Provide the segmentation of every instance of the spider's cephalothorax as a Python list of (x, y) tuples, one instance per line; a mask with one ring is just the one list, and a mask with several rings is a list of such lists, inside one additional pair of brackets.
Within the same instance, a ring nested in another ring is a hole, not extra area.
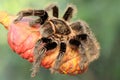
[(43, 37), (48, 37), (52, 35), (56, 35), (63, 36), (68, 35), (72, 32), (71, 31), (69, 27), (70, 26), (66, 24), (65, 21), (58, 19), (52, 19), (48, 21), (46, 21), (43, 25), (42, 27), (41, 25), (41, 33)]
[[(78, 53), (81, 57), (82, 60), (79, 62), (79, 66), (81, 69), (81, 71), (84, 67), (85, 62), (86, 63), (90, 64), (89, 63), (98, 57), (99, 53), (99, 45), (95, 37), (92, 32), (89, 28), (89, 27), (85, 22), (81, 21), (82, 20), (73, 23), (69, 23), (69, 21), (72, 17), (74, 9), (73, 7), (69, 6), (66, 11), (64, 15), (61, 20), (58, 17), (58, 7), (55, 5), (50, 5), (49, 7), (44, 10), (32, 10), (22, 11), (18, 14), (19, 16), (15, 21), (15, 22), (20, 20), (25, 16), (37, 16), (40, 18), (36, 20), (35, 20), (30, 23), (30, 25), (35, 25), (33, 24), (39, 23), (41, 24), (40, 29), (40, 33), (42, 36), (36, 43), (34, 51), (35, 59), (33, 64), (32, 75), (34, 77), (37, 72), (42, 59), (45, 57), (47, 51), (55, 49), (57, 47), (59, 47), (59, 51), (55, 61), (54, 65), (51, 70), (53, 71), (53, 72), (58, 70), (61, 64), (62, 64), (61, 61), (66, 53), (66, 49), (68, 46), (74, 50), (78, 50), (79, 51)], [(51, 19), (47, 12), (48, 11), (52, 9), (53, 11), (53, 16)]]

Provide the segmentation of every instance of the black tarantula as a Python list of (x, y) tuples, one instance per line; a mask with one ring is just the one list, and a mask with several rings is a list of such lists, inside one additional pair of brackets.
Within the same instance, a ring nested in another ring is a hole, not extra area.
[[(41, 24), (40, 31), (42, 38), (37, 41), (35, 47), (34, 51), (35, 59), (34, 64), (33, 62), (32, 76), (35, 76), (39, 68), (40, 63), (42, 59), (46, 54), (45, 53), (46, 51), (51, 50), (59, 46), (59, 52), (57, 57), (53, 68), (51, 69), (54, 71), (55, 71), (59, 68), (60, 64), (60, 63), (66, 52), (66, 47), (69, 46), (74, 49), (75, 47), (78, 51), (79, 49), (79, 53), (82, 58), (82, 59), (79, 64), (79, 65), (82, 70), (85, 63), (89, 63), (98, 57), (99, 53), (99, 45), (94, 35), (91, 30), (90, 30), (88, 25), (83, 21), (80, 20), (76, 22), (70, 23), (69, 22), (73, 15), (74, 8), (71, 6), (68, 7), (63, 16), (61, 20), (59, 17), (58, 8), (56, 5), (50, 5), (44, 10), (31, 10), (23, 11), (19, 12), (18, 17), (15, 21), (19, 21), (20, 20), (25, 16), (37, 16), (40, 18), (33, 21), (29, 24), (32, 25), (37, 23)], [(53, 14), (53, 16), (51, 19), (46, 11), (52, 10)], [(42, 43), (46, 44), (40, 49), (38, 48), (41, 46), (41, 42)]]

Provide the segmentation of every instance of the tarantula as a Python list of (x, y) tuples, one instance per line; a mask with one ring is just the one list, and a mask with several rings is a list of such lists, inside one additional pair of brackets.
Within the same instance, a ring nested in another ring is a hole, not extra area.
[[(33, 64), (32, 75), (34, 76), (37, 72), (39, 68), (40, 63), (43, 58), (46, 54), (45, 53), (50, 50), (54, 49), (59, 46), (59, 50), (58, 55), (56, 58), (56, 60), (53, 68), (51, 69), (54, 71), (56, 71), (59, 67), (61, 65), (61, 61), (63, 58), (66, 52), (66, 47), (69, 46), (75, 50), (79, 50), (79, 54), (82, 58), (82, 59), (79, 64), (80, 68), (83, 69), (85, 63), (89, 63), (98, 57), (99, 53), (99, 45), (94, 35), (91, 30), (90, 30), (88, 25), (83, 21), (80, 20), (76, 22), (71, 23), (69, 22), (73, 15), (74, 9), (72, 6), (68, 6), (68, 7), (63, 16), (61, 20), (59, 17), (59, 11), (57, 6), (55, 5), (50, 5), (44, 10), (28, 10), (19, 12), (18, 17), (18, 18), (14, 20), (16, 21), (14, 22), (19, 21), (25, 16), (37, 16), (40, 18), (35, 20), (30, 23), (30, 25), (35, 25), (33, 24), (39, 23), (41, 25), (40, 28), (40, 32), (42, 36), (42, 38), (37, 41), (34, 50), (35, 60)], [(52, 10), (53, 14), (53, 17), (51, 18), (49, 17), (48, 12), (50, 10)], [(43, 42), (44, 43), (43, 47), (39, 49), (39, 48)]]

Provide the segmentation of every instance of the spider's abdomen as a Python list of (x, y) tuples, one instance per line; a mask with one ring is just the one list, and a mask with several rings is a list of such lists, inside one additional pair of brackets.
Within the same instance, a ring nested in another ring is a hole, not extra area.
[(53, 20), (49, 20), (54, 24), (55, 32), (56, 34), (63, 35), (67, 35), (71, 33), (69, 26), (62, 20), (58, 19), (51, 19)]

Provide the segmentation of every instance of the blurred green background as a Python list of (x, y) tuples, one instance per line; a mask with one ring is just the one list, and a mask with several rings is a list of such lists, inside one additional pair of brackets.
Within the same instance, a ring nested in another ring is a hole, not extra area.
[(21, 10), (30, 8), (37, 9), (43, 9), (48, 5), (52, 3), (56, 3), (59, 7), (61, 16), (63, 14), (63, 10), (67, 8), (65, 7), (70, 4), (71, 4), (75, 5), (78, 9), (76, 14), (75, 15), (72, 20), (74, 21), (75, 20), (81, 19), (87, 22), (90, 26), (92, 30), (95, 34), (97, 38), (100, 43), (101, 47), (101, 51), (99, 59), (95, 61), (89, 66), (89, 70), (85, 73), (81, 75), (72, 76), (59, 74), (51, 74), (50, 71), (43, 68), (41, 68), (39, 73), (35, 78), (31, 78), (30, 75), (30, 70), (32, 66), (30, 63), (25, 60), (24, 60), (21, 58), (11, 50), (7, 42), (7, 31), (0, 23), (0, 80), (120, 80), (120, 35), (120, 0), (16, 0), (0, 0), (0, 10), (6, 11), (14, 15)]

